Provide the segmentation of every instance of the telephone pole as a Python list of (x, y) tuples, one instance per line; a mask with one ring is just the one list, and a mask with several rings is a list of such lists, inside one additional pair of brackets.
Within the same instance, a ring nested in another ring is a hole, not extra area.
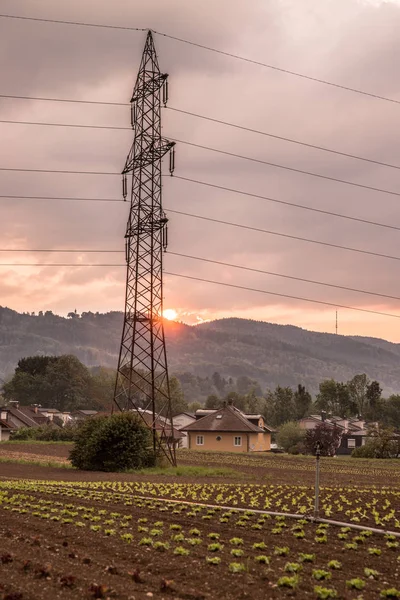
[(152, 32), (148, 31), (139, 71), (131, 100), (131, 122), (134, 138), (123, 172), (123, 195), (125, 200), (130, 196), (130, 210), (125, 239), (127, 269), (125, 311), (113, 406), (113, 411), (135, 411), (152, 431), (154, 453), (162, 452), (173, 466), (176, 462), (171, 404), (163, 319), (163, 253), (167, 247), (167, 219), (162, 206), (162, 180), (161, 169), (163, 155), (170, 153), (170, 172), (172, 176), (174, 165), (174, 144), (161, 136), (161, 96), (165, 106), (168, 99), (168, 75), (160, 73)]

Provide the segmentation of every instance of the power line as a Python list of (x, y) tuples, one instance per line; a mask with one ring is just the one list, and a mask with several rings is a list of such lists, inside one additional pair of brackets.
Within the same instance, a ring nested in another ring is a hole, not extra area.
[[(169, 255), (195, 260), (206, 263), (214, 264), (256, 273), (274, 276), (278, 277), (331, 288), (348, 291), (395, 300), (400, 300), (400, 297), (364, 290), (317, 281), (308, 279), (249, 267), (190, 255), (174, 252), (168, 252)], [(80, 267), (122, 267), (127, 265), (125, 264), (81, 263), (0, 263), (0, 267), (5, 266), (32, 266), (67, 267), (71, 266)], [(83, 253), (86, 251), (74, 250), (69, 252)], [(59, 252), (61, 253), (69, 251), (52, 250), (55, 253)], [(122, 251), (110, 251), (116, 253), (122, 253)], [(92, 250), (93, 253), (102, 251)]]
[[(266, 291), (254, 288), (205, 279), (182, 274), (175, 273), (164, 271), (164, 274), (177, 277), (228, 287), (242, 290), (256, 292), (268, 295), (299, 300), (306, 302), (346, 309), (373, 314), (389, 317), (400, 318), (400, 315), (356, 307), (338, 304), (285, 294)], [(20, 263), (16, 264), (12, 263), (0, 263), (0, 268), (4, 266), (31, 266), (52, 267), (56, 266), (71, 267), (127, 267), (123, 264), (88, 264), (66, 263)]]
[[(170, 140), (178, 143), (232, 157), (273, 167), (296, 173), (314, 177), (359, 188), (395, 196), (400, 197), (400, 192), (375, 187), (308, 171), (303, 170), (267, 161), (214, 148), (174, 138), (170, 138)], [(120, 172), (102, 172), (63, 170), (39, 169), (7, 168), (1, 167), (0, 171), (21, 172), (31, 172), (46, 173), (67, 174), (94, 175), (120, 175)], [(113, 129), (127, 129), (125, 128), (118, 128), (103, 126), (91, 126), (66, 124), (21, 122), (18, 124), (39, 125), (86, 128)]]
[(249, 287), (215, 281), (191, 276), (163, 271), (167, 275), (188, 279), (205, 283), (209, 283), (222, 286), (265, 294), (280, 297), (293, 299), (323, 305), (369, 313), (396, 318), (400, 318), (400, 316), (392, 313), (388, 313), (344, 305), (337, 304), (290, 295), (272, 292)]
[(35, 122), (16, 120), (0, 120), (0, 123), (5, 124), (13, 124), (33, 126), (45, 126), (67, 128), (78, 128), (89, 129), (112, 130), (125, 130), (132, 131), (132, 127), (120, 126), (109, 126), (95, 125), (75, 124), (61, 123), (39, 122)]
[(387, 163), (336, 150), (327, 148), (323, 146), (316, 145), (304, 142), (294, 139), (251, 128), (222, 120), (172, 107), (168, 106), (166, 108), (171, 111), (195, 117), (204, 120), (231, 127), (237, 129), (283, 141), (317, 150), (322, 151), (341, 156), (394, 169), (400, 170), (400, 166)]
[(338, 213), (294, 203), (289, 202), (261, 195), (211, 183), (184, 177), (174, 174), (174, 179), (185, 181), (217, 189), (264, 200), (271, 202), (293, 207), (314, 212), (336, 217), (354, 221), (366, 224), (400, 231), (400, 227), (379, 222), (372, 221)]
[(101, 24), (97, 24), (82, 22), (78, 22), (62, 20), (51, 19), (37, 18), (24, 16), (10, 15), (0, 14), (0, 18), (6, 18), (20, 20), (39, 22), (55, 24), (73, 25), (78, 26), (97, 28), (113, 29), (144, 32), (149, 30), (146, 28), (138, 28), (125, 26), (121, 26)]
[[(156, 35), (211, 52), (238, 60), (244, 62), (290, 75), (303, 79), (359, 94), (376, 99), (396, 104), (400, 104), (399, 100), (364, 91), (359, 89), (346, 86), (293, 71), (273, 65), (252, 59), (221, 50), (161, 32), (152, 30)], [(71, 25), (85, 27), (98, 28), (133, 31), (148, 31), (142, 28), (91, 23), (29, 17), (16, 15), (0, 14), (0, 18), (29, 21), (53, 24)]]
[(168, 254), (193, 260), (234, 268), (256, 273), (269, 275), (311, 284), (359, 293), (400, 301), (400, 297), (377, 293), (370, 291), (357, 289), (345, 286), (336, 285), (309, 279), (287, 275), (283, 274), (244, 266), (240, 265), (193, 256), (180, 253), (170, 252), (169, 250)]
[(124, 251), (118, 250), (94, 249), (22, 249), (4, 248), (0, 248), (0, 252), (19, 252), (42, 253), (121, 253)]
[[(398, 256), (383, 254), (361, 249), (359, 249), (312, 239), (259, 228), (232, 222), (194, 214), (167, 208), (170, 212), (191, 218), (199, 219), (211, 222), (239, 228), (266, 234), (325, 246), (352, 252), (359, 253), (382, 258), (399, 261), (400, 257)], [(122, 252), (117, 250), (101, 250), (69, 249), (2, 249), (0, 247), (0, 252), (55, 252), (62, 253), (66, 252), (75, 253), (85, 253), (89, 252), (94, 253), (98, 252), (111, 253)]]
[(65, 174), (88, 175), (98, 175), (113, 176), (117, 175), (119, 176), (122, 174), (119, 172), (110, 172), (88, 171), (61, 170), (49, 169), (32, 169), (34, 168), (29, 169), (25, 168), (6, 168), (0, 167), (0, 171), (7, 172), (15, 172), (44, 173), (51, 174), (49, 173), (60, 174)]
[[(393, 169), (400, 170), (400, 166), (344, 152), (286, 137), (259, 130), (222, 120), (172, 107), (166, 107), (171, 111), (182, 114), (195, 117), (200, 119), (256, 134), (309, 148), (352, 159)], [(35, 122), (16, 120), (0, 120), (0, 123), (7, 124), (16, 124), (34, 126), (47, 126), (73, 128), (108, 130), (131, 130), (131, 127), (75, 124), (58, 123)], [(130, 106), (126, 103), (106, 102), (95, 101), (75, 100), (46, 98), (0, 95), (0, 98), (19, 98), (35, 100), (45, 100), (59, 102), (72, 102), (93, 105)]]
[(173, 36), (160, 32), (154, 31), (155, 34), (183, 43), (193, 46), (236, 59), (245, 62), (298, 77), (304, 79), (356, 93), (377, 99), (397, 104), (400, 104), (400, 101), (392, 98), (382, 96), (354, 88), (342, 85), (296, 72), (258, 61), (223, 51), (187, 40)]
[(126, 263), (113, 263), (115, 264), (107, 263), (39, 263), (0, 263), (0, 267), (55, 267), (100, 267), (104, 268), (109, 267), (126, 267)]
[[(265, 196), (237, 189), (219, 185), (208, 182), (193, 179), (180, 176), (174, 174), (174, 179), (180, 180), (233, 193), (284, 205), (339, 218), (345, 219), (370, 225), (400, 231), (400, 227), (384, 223), (369, 220), (320, 209)], [(45, 200), (70, 201), (118, 203), (124, 203), (123, 199), (105, 198), (60, 197), (48, 196), (5, 195), (0, 195), (0, 199)], [(172, 209), (167, 209), (172, 212)]]
[(303, 170), (255, 158), (237, 154), (210, 147), (181, 140), (174, 138), (170, 138), (176, 142), (205, 150), (256, 163), (265, 165), (301, 174), (339, 183), (377, 192), (396, 196), (400, 196), (400, 192), (378, 188), (329, 176)]
[(83, 104), (113, 106), (125, 107), (130, 106), (130, 103), (122, 103), (107, 101), (100, 101), (73, 99), (67, 99), (48, 97), (42, 97), (18, 95), (14, 95), (0, 94), (0, 98), (7, 99), (20, 99), (24, 100), (45, 101), (65, 103), (72, 103)]
[(263, 229), (259, 228), (217, 219), (170, 209), (166, 209), (172, 212), (181, 215), (226, 225), (248, 230), (291, 239), (325, 246), (348, 251), (353, 252), (399, 261), (400, 260), (400, 256), (387, 255), (365, 250), (335, 244), (292, 235)]
[(52, 200), (63, 201), (96, 202), (101, 202), (118, 203), (125, 204), (125, 201), (123, 199), (101, 198), (93, 198), (71, 197), (64, 197), (42, 196), (8, 195), (0, 195), (0, 199), (7, 199), (38, 200)]

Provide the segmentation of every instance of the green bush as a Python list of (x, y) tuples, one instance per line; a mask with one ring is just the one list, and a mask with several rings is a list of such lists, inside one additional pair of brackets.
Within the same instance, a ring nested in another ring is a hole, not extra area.
[(395, 441), (391, 441), (384, 446), (379, 439), (375, 438), (369, 438), (364, 446), (361, 446), (353, 450), (350, 457), (357, 458), (393, 458), (398, 456), (398, 443)]
[(73, 466), (81, 470), (114, 471), (121, 471), (129, 469), (140, 469), (155, 466), (156, 462), (156, 457), (153, 452), (151, 431), (132, 413), (120, 413), (110, 417), (104, 416), (89, 419), (80, 426), (76, 434), (74, 447), (70, 454), (70, 459)]
[(281, 426), (278, 433), (277, 438), (277, 443), (279, 447), (283, 448), (286, 452), (290, 452), (296, 454), (300, 453), (302, 448), (302, 443), (304, 439), (305, 433), (296, 422), (290, 421)]
[(62, 428), (50, 425), (46, 425), (42, 427), (24, 427), (17, 430), (12, 433), (11, 440), (20, 441), (73, 441), (77, 429), (77, 425), (67, 425)]

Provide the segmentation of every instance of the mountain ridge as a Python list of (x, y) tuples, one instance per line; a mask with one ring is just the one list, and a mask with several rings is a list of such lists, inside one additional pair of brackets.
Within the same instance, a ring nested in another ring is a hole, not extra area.
[[(285, 325), (229, 317), (192, 326), (181, 323), (166, 321), (165, 326), (170, 371), (175, 374), (187, 373), (200, 378), (209, 378), (217, 370), (224, 378), (246, 376), (258, 381), (263, 389), (272, 388), (278, 385), (295, 387), (300, 383), (306, 386), (313, 394), (317, 393), (319, 381), (331, 377), (340, 381), (347, 381), (357, 373), (365, 372), (369, 377), (380, 382), (385, 394), (400, 393), (400, 345), (383, 339), (364, 336), (347, 336), (310, 331), (293, 325)], [(32, 354), (74, 354), (88, 366), (116, 367), (123, 321), (123, 314), (119, 312), (99, 313), (83, 312), (81, 316), (60, 317), (48, 311), (37, 315), (17, 312), (0, 306), (0, 379), (11, 375), (19, 359)]]

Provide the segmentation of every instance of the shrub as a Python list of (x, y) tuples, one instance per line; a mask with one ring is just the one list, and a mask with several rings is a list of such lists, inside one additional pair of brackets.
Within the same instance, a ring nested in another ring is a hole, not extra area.
[(44, 441), (73, 441), (78, 428), (76, 425), (67, 425), (64, 427), (60, 427), (51, 424), (39, 427), (24, 427), (17, 430), (12, 433), (11, 439), (21, 441), (27, 440)]
[(377, 427), (373, 426), (368, 428), (368, 436), (365, 445), (355, 449), (351, 455), (354, 458), (381, 458), (381, 459), (397, 457), (399, 453), (399, 447), (397, 441), (394, 440), (394, 431), (392, 428), (388, 428), (381, 426)]
[(131, 413), (120, 413), (109, 417), (105, 416), (89, 419), (80, 426), (76, 434), (74, 447), (70, 454), (71, 464), (81, 470), (114, 471), (120, 471), (130, 469), (139, 469), (155, 465), (156, 459), (153, 452), (151, 431)]
[(304, 439), (305, 433), (296, 422), (290, 421), (281, 426), (278, 433), (277, 438), (277, 442), (279, 447), (283, 448), (286, 452), (295, 453), (299, 453), (301, 445)]

